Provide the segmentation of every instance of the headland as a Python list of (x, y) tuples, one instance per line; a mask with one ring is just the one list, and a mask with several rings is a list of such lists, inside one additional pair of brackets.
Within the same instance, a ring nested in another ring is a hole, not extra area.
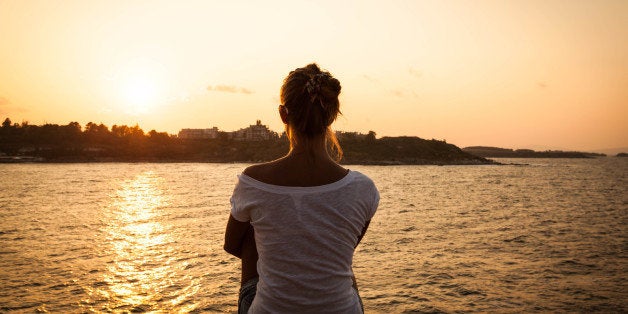
[[(83, 128), (77, 121), (65, 125), (47, 124), (39, 126), (26, 123), (14, 124), (7, 118), (0, 129), (0, 162), (50, 162), (55, 163), (78, 162), (189, 162), (242, 163), (271, 161), (282, 156), (289, 150), (288, 140), (285, 134), (280, 135), (271, 131), (259, 121), (254, 125), (232, 132), (223, 132), (216, 129), (185, 129), (178, 136), (152, 130), (146, 134), (139, 126), (114, 126), (110, 128), (102, 124), (89, 123)], [(465, 152), (458, 147), (441, 140), (428, 140), (417, 137), (388, 137), (376, 138), (375, 132), (371, 131), (367, 134), (352, 132), (335, 132), (344, 152), (342, 164), (383, 165), (473, 165), (498, 164), (494, 161)]]

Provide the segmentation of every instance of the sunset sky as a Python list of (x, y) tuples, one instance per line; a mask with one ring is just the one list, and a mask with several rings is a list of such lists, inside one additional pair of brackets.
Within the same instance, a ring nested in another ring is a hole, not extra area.
[(373, 129), (379, 136), (408, 135), (446, 140), (459, 146), (483, 145), (513, 148), (592, 150), (628, 146), (628, 1), (533, 1), (174, 1), (0, 1), (0, 118), (18, 122), (66, 124), (70, 122), (139, 125), (144, 129), (176, 133), (182, 128), (206, 128), (215, 126), (224, 131), (236, 130), (260, 120), (278, 133), (284, 129), (277, 114), (279, 88), (288, 71), (314, 61), (335, 75), (342, 84), (341, 107), (344, 114), (333, 127), (338, 130), (366, 132)]

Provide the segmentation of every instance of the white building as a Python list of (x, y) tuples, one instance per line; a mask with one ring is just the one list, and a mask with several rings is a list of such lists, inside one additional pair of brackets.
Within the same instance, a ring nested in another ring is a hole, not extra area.
[[(246, 128), (231, 132), (224, 132), (229, 139), (244, 141), (254, 141), (275, 139), (279, 137), (277, 133), (271, 130), (265, 125), (261, 124), (261, 120), (257, 120), (255, 125), (251, 125)], [(219, 133), (221, 133), (217, 127), (215, 127), (208, 129), (183, 129), (178, 132), (178, 137), (182, 139), (215, 139), (219, 137)]]
[(255, 125), (250, 125), (249, 127), (245, 128), (229, 133), (229, 137), (235, 140), (245, 140), (249, 141), (262, 140), (267, 140), (275, 138), (279, 138), (276, 132), (272, 131), (265, 125), (261, 125), (261, 120), (257, 120)]
[(188, 129), (190, 128), (180, 130), (177, 137), (184, 139), (213, 139), (218, 138), (219, 131), (217, 127), (201, 129)]

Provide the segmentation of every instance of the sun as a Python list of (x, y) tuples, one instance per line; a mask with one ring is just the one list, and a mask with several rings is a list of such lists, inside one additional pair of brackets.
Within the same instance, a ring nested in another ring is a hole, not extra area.
[(120, 112), (126, 115), (137, 117), (149, 115), (154, 113), (160, 109), (158, 108), (168, 102), (169, 74), (165, 66), (161, 63), (148, 57), (139, 57), (137, 58), (131, 58), (112, 67), (107, 76), (108, 85), (112, 88), (110, 91), (115, 103)]
[(134, 76), (126, 79), (123, 83), (121, 93), (123, 104), (127, 112), (134, 115), (146, 114), (150, 112), (154, 109), (159, 99), (159, 90), (157, 82), (156, 82), (148, 77)]

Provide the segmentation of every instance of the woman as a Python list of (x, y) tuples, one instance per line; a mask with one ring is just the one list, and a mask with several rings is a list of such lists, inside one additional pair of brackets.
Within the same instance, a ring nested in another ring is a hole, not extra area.
[(315, 63), (292, 71), (286, 78), (281, 89), (281, 104), (278, 112), (285, 125), (290, 144), (290, 151), (280, 159), (246, 168), (240, 176), (231, 198), (231, 212), (225, 234), (225, 250), (242, 259), (242, 282), (239, 301), (239, 313), (349, 313), (363, 313), (362, 306), (352, 269), (353, 252), (363, 236), (378, 205), (379, 195), (374, 183), (363, 174), (343, 168), (337, 163), (342, 155), (342, 151), (330, 126), (340, 112), (338, 96), (341, 89), (339, 81), (320, 69)]

